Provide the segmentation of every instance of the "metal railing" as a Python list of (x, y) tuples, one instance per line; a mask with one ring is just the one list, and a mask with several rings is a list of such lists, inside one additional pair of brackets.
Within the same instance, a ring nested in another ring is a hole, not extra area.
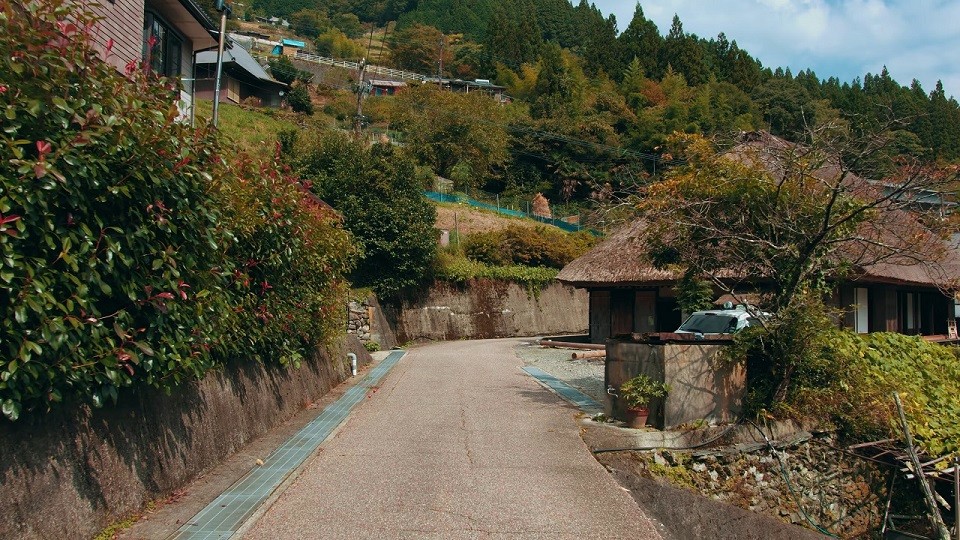
[[(325, 57), (311, 53), (306, 52), (302, 50), (298, 50), (295, 55), (295, 58), (305, 61), (352, 70), (359, 70), (361, 66), (359, 62), (355, 62)], [(365, 69), (368, 73), (374, 73), (400, 79), (411, 80), (422, 82), (430, 80), (430, 77), (420, 74), (387, 67), (372, 65), (367, 65)]]

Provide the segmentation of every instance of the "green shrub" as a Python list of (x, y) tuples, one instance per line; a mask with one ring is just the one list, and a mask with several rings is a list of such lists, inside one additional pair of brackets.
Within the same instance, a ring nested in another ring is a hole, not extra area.
[(295, 361), (341, 327), (343, 278), (351, 252), (348, 236), (274, 165), (227, 164), (221, 156), (227, 153), (213, 130), (193, 128), (177, 119), (178, 81), (146, 76), (135, 63), (128, 65), (126, 78), (98, 58), (83, 30), (93, 27), (93, 15), (59, 0), (23, 3), (0, 0), (1, 33), (18, 39), (0, 41), (0, 104), (5, 116), (0, 148), (0, 305), (5, 313), (0, 326), (0, 404), (5, 417), (15, 420), (24, 411), (49, 409), (59, 402), (87, 402), (97, 407), (118, 397), (118, 389), (142, 383), (167, 390), (182, 380), (195, 379), (229, 358), (254, 355), (271, 362)]
[(509, 281), (523, 285), (535, 293), (555, 280), (559, 270), (551, 268), (521, 266), (517, 265), (505, 266), (494, 266), (488, 265), (449, 253), (443, 252), (438, 255), (434, 270), (434, 277), (439, 280), (454, 283), (465, 283), (471, 280), (483, 278)]
[(271, 74), (276, 80), (292, 86), (295, 82), (308, 83), (312, 80), (313, 74), (307, 71), (298, 69), (288, 57), (284, 55), (272, 58), (268, 60)]
[(580, 233), (568, 234), (554, 228), (542, 226), (533, 228), (516, 225), (511, 225), (504, 229), (475, 233), (466, 237), (463, 243), (464, 252), (470, 258), (484, 264), (497, 266), (512, 265), (546, 267), (559, 269), (584, 253), (597, 243), (597, 239), (588, 233)]
[(492, 232), (476, 233), (465, 236), (460, 244), (465, 255), (472, 260), (486, 265), (501, 266), (513, 264), (513, 257), (504, 247), (504, 235), (498, 231), (490, 231)]
[(377, 144), (369, 148), (341, 133), (330, 132), (313, 141), (306, 141), (293, 162), (294, 169), (312, 182), (312, 189), (343, 215), (345, 228), (353, 234), (361, 251), (353, 276), (356, 286), (371, 286), (381, 298), (388, 298), (424, 282), (434, 259), (437, 247), (438, 233), (435, 228), (436, 210), (422, 195), (413, 162), (404, 151), (389, 144)]
[(308, 90), (306, 85), (298, 84), (287, 94), (286, 99), (288, 104), (294, 112), (302, 113), (311, 116), (314, 112), (314, 107)]
[(365, 49), (351, 39), (342, 31), (336, 28), (329, 28), (318, 36), (315, 41), (315, 44), (318, 54), (335, 58), (357, 60), (363, 57)]
[(372, 352), (376, 352), (380, 350), (380, 344), (374, 341), (369, 341), (365, 343), (364, 342), (364, 347), (367, 351)]
[[(957, 360), (956, 349), (925, 341), (920, 337), (889, 333), (858, 334), (839, 329), (815, 302), (799, 306), (779, 315), (767, 328), (752, 327), (737, 335), (733, 346), (725, 354), (732, 358), (747, 358), (748, 393), (745, 405), (748, 413), (807, 417), (833, 421), (852, 442), (902, 437), (899, 422), (893, 403), (892, 392), (899, 391), (916, 441), (934, 457), (960, 451), (960, 403), (955, 399), (960, 393), (960, 364)], [(784, 390), (782, 398), (778, 398), (778, 390)]]
[(650, 403), (653, 399), (666, 397), (669, 390), (668, 386), (661, 382), (655, 381), (645, 374), (639, 374), (621, 384), (620, 389), (620, 396), (624, 401), (628, 407), (635, 408), (648, 407)]
[(256, 358), (266, 363), (295, 364), (316, 346), (340, 334), (345, 323), (342, 307), (346, 304), (349, 289), (345, 277), (351, 270), (354, 251), (350, 236), (340, 228), (339, 218), (301, 186), (295, 177), (285, 176), (274, 163), (261, 164), (240, 158), (218, 187), (217, 199), (224, 213), (223, 220), (233, 239), (226, 253), (234, 262), (234, 271), (227, 277), (232, 304), (230, 324), (222, 323), (223, 347), (229, 357)]
[(899, 391), (913, 433), (918, 443), (934, 457), (960, 451), (960, 401), (960, 367), (956, 348), (928, 342), (919, 337), (892, 333), (857, 334), (845, 331), (832, 331), (829, 340), (829, 356), (839, 374), (826, 389), (805, 385), (797, 392), (796, 401), (800, 406), (815, 407), (820, 403), (829, 404), (837, 422), (849, 432), (867, 439), (890, 437), (901, 438), (901, 431), (891, 392)]
[(61, 2), (30, 3), (28, 11), (20, 12), (9, 2), (0, 3), (2, 34), (18, 38), (0, 40), (0, 71), (4, 77), (0, 103), (5, 112), (0, 165), (0, 209), (4, 222), (0, 245), (4, 262), (0, 280), (0, 305), (3, 309), (0, 396), (6, 417), (16, 418), (21, 409), (46, 408), (50, 403), (86, 395), (96, 404), (117, 396), (117, 389), (139, 378), (156, 385), (202, 374), (213, 364), (210, 354), (216, 315), (224, 310), (226, 298), (216, 293), (222, 283), (214, 271), (227, 266), (221, 253), (227, 241), (209, 191), (209, 169), (218, 167), (215, 135), (178, 122), (174, 98), (178, 82), (164, 79), (146, 80), (135, 64), (128, 67), (129, 80), (99, 60), (81, 31), (91, 15), (69, 11)]

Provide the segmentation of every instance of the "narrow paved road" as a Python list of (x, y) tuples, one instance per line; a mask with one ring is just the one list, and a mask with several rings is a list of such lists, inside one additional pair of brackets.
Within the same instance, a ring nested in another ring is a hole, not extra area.
[(384, 380), (382, 384), (308, 464), (302, 473), (243, 537), (249, 539), (304, 538), (602, 538), (659, 539), (653, 524), (590, 454), (579, 436), (574, 410), (517, 368), (523, 363), (513, 353), (517, 340), (443, 342), (411, 350)]

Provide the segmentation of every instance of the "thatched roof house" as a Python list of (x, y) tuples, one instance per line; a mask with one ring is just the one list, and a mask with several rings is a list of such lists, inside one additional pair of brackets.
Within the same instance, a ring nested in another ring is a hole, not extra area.
[[(956, 337), (954, 290), (960, 274), (960, 254), (955, 241), (945, 243), (910, 218), (863, 224), (859, 235), (867, 240), (843, 245), (844, 256), (855, 263), (855, 271), (846, 280), (837, 282), (831, 303), (847, 311), (840, 324), (860, 332), (887, 331), (931, 336)], [(673, 332), (681, 322), (674, 286), (681, 276), (671, 270), (653, 267), (647, 256), (646, 227), (643, 220), (636, 220), (625, 225), (591, 250), (565, 267), (558, 276), (558, 281), (590, 291), (590, 334), (592, 343), (602, 343), (611, 336), (636, 332)], [(748, 139), (728, 154), (735, 159), (754, 160), (763, 158), (765, 148), (791, 144), (764, 134)], [(888, 244), (927, 243), (929, 249), (915, 251), (926, 255), (926, 261), (910, 254), (885, 257), (870, 252), (877, 238)], [(844, 181), (861, 190), (876, 189), (875, 184), (849, 174)], [(760, 291), (768, 284), (761, 274), (743, 280)], [(766, 167), (776, 167), (775, 163), (763, 161)], [(829, 169), (822, 174), (833, 174)]]

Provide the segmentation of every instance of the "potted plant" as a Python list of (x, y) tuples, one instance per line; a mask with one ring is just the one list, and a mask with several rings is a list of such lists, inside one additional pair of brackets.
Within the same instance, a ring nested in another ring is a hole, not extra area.
[(645, 427), (649, 415), (649, 404), (653, 399), (666, 397), (670, 387), (663, 383), (655, 381), (646, 375), (640, 374), (621, 384), (620, 389), (620, 396), (626, 406), (625, 419), (628, 426), (632, 428)]

